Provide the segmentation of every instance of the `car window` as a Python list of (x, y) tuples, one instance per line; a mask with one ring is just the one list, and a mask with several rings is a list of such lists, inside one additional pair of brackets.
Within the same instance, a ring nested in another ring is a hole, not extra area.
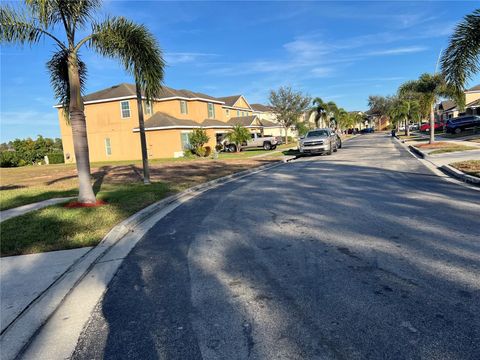
[(327, 130), (314, 130), (316, 131), (312, 131), (308, 132), (306, 137), (313, 137), (328, 136), (329, 134)]

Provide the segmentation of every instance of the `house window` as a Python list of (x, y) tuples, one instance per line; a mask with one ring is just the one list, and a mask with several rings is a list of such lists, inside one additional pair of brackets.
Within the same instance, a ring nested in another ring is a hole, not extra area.
[(188, 111), (187, 102), (182, 100), (180, 102), (180, 110), (181, 114), (188, 114)]
[(146, 115), (152, 115), (153, 111), (152, 104), (151, 102), (145, 102), (144, 105), (144, 111)]
[(241, 116), (240, 115), (240, 111), (238, 109), (237, 111), (237, 117)]
[(215, 114), (214, 107), (213, 103), (209, 103), (207, 104), (208, 108), (208, 118), (215, 118)]
[(182, 132), (181, 135), (181, 140), (182, 150), (187, 150), (191, 149), (189, 134), (190, 133), (184, 132)]
[(129, 101), (122, 101), (121, 104), (121, 117), (124, 118), (129, 118), (130, 116), (130, 110)]
[(230, 113), (229, 109), (226, 109), (226, 116), (229, 117), (230, 117)]
[(111, 147), (110, 138), (105, 138), (105, 147), (106, 155), (109, 156), (112, 154), (111, 149)]

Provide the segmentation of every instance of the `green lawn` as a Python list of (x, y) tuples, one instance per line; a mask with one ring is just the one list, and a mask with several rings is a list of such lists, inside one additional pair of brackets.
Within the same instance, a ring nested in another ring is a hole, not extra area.
[(445, 153), (460, 151), (477, 150), (478, 148), (479, 147), (475, 147), (463, 145), (451, 145), (451, 146), (438, 149), (431, 152), (428, 154), (431, 155)]
[(98, 199), (106, 201), (108, 205), (92, 208), (66, 208), (62, 205), (52, 206), (17, 217), (9, 219), (1, 223), (0, 231), (2, 256), (33, 253), (64, 249), (68, 249), (96, 245), (108, 232), (113, 226), (134, 213), (173, 192), (179, 190), (170, 187), (163, 183), (155, 183), (147, 187), (142, 184), (115, 185), (107, 186), (97, 195)]

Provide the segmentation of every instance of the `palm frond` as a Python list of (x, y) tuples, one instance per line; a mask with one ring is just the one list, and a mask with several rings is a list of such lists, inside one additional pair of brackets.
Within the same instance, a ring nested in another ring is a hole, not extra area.
[(441, 64), (442, 72), (447, 82), (457, 88), (457, 91), (463, 91), (466, 81), (471, 78), (475, 74), (480, 71), (480, 9), (476, 9), (473, 13), (466, 16), (456, 27), (450, 39), (449, 45), (442, 55)]
[[(68, 120), (70, 97), (70, 90), (68, 74), (68, 63), (69, 51), (61, 49), (53, 54), (52, 58), (46, 63), (50, 74), (50, 81), (54, 91), (55, 96), (58, 100), (62, 107), (67, 120)], [(85, 63), (79, 59), (77, 54), (81, 93), (85, 87), (87, 72)]]
[(60, 21), (61, 19), (59, 8), (59, 2), (52, 0), (25, 0), (27, 7), (30, 12), (32, 17), (38, 20), (41, 25), (45, 28), (54, 25)]
[(119, 59), (127, 71), (134, 75), (143, 90), (148, 101), (153, 100), (160, 90), (164, 75), (164, 69), (165, 63), (162, 56), (162, 52), (159, 47), (155, 38), (144, 25), (139, 25), (121, 17), (108, 19), (102, 23), (93, 24), (93, 34), (90, 44), (100, 53), (105, 56)]

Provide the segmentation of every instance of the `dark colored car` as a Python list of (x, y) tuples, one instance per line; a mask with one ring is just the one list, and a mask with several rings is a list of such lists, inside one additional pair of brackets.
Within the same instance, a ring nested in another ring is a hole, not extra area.
[(374, 129), (372, 128), (367, 128), (363, 129), (359, 132), (363, 134), (368, 133), (373, 133), (374, 131)]
[(480, 116), (474, 115), (467, 115), (447, 120), (446, 127), (445, 129), (447, 133), (455, 133), (457, 134), (469, 128), (472, 128), (477, 126), (480, 127)]

